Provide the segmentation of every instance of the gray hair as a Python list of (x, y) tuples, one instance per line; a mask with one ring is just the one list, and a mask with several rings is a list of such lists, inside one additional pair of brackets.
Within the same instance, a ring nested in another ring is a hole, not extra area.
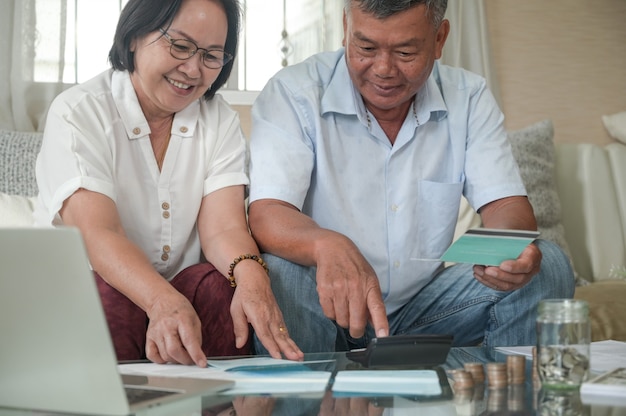
[(357, 7), (362, 11), (374, 15), (377, 19), (382, 19), (403, 11), (407, 10), (417, 5), (424, 4), (429, 14), (434, 27), (438, 28), (443, 20), (447, 6), (447, 0), (344, 0), (344, 6), (345, 10), (348, 15), (353, 5)]

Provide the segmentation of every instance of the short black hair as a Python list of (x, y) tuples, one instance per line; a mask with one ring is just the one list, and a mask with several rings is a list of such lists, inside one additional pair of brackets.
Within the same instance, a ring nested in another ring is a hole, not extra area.
[[(132, 42), (145, 35), (163, 28), (168, 29), (179, 10), (184, 0), (130, 0), (123, 9), (119, 18), (113, 42), (108, 58), (114, 70), (126, 70), (132, 73), (135, 69), (134, 54), (131, 50)], [(224, 50), (234, 57), (222, 68), (220, 73), (212, 85), (204, 94), (205, 100), (210, 100), (215, 94), (227, 81), (232, 70), (237, 51), (239, 33), (241, 21), (241, 10), (238, 0), (206, 0), (216, 2), (223, 7), (226, 15), (228, 28)]]

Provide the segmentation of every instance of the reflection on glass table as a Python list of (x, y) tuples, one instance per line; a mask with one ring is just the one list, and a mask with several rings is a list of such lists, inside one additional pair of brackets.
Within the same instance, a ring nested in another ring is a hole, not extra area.
[[(212, 399), (220, 402), (205, 401), (203, 416), (216, 415), (258, 416), (265, 415), (313, 415), (317, 416), (336, 415), (441, 415), (447, 416), (496, 415), (561, 415), (626, 416), (626, 399), (623, 407), (595, 406), (583, 404), (578, 390), (541, 390), (532, 380), (532, 360), (526, 360), (524, 384), (506, 386), (502, 388), (490, 388), (487, 381), (475, 385), (470, 389), (454, 389), (454, 382), (451, 376), (454, 370), (463, 368), (465, 363), (476, 362), (484, 364), (492, 362), (506, 362), (507, 354), (479, 347), (470, 348), (452, 348), (444, 365), (438, 369), (445, 375), (442, 381), (444, 391), (440, 397), (425, 400), (421, 398), (394, 395), (362, 397), (364, 396), (339, 397), (329, 390), (321, 396), (309, 397), (305, 395), (285, 397), (251, 396), (229, 397), (222, 396)], [(325, 354), (307, 354), (306, 360), (314, 360), (332, 357), (336, 359), (333, 372), (348, 369), (364, 369), (361, 365), (346, 358), (344, 353)]]
[[(578, 390), (541, 390), (533, 384), (531, 359), (525, 361), (525, 380), (523, 384), (506, 386), (502, 388), (490, 388), (488, 380), (463, 389), (454, 386), (453, 371), (462, 368), (467, 363), (507, 362), (507, 355), (480, 347), (451, 349), (444, 364), (436, 369), (441, 385), (441, 394), (428, 397), (395, 394), (377, 395), (351, 394), (347, 396), (334, 394), (331, 389), (314, 393), (275, 395), (230, 395), (226, 392), (203, 397), (192, 411), (183, 414), (179, 410), (170, 410), (164, 407), (152, 409), (137, 416), (204, 416), (223, 415), (254, 416), (299, 416), (364, 415), (371, 416), (394, 415), (482, 416), (493, 415), (534, 415), (549, 416), (553, 415), (600, 416), (626, 416), (626, 398), (623, 406), (612, 406), (586, 405), (581, 400)], [(310, 364), (312, 370), (330, 371), (335, 376), (339, 370), (364, 370), (362, 365), (347, 358), (345, 353), (329, 353), (325, 354), (307, 354), (305, 360), (322, 362)], [(49, 416), (49, 413), (36, 413), (20, 410), (0, 409), (0, 416)]]

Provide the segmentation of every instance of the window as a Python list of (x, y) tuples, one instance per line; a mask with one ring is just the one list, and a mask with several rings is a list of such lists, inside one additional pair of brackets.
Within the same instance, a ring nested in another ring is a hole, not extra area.
[[(238, 57), (233, 72), (226, 89), (237, 91), (258, 91), (272, 75), (282, 67), (284, 59), (288, 65), (298, 62), (318, 51), (337, 49), (341, 45), (343, 0), (240, 0), (244, 11)], [(129, 0), (37, 0), (36, 5), (37, 33), (35, 43), (34, 81), (39, 82), (62, 82), (70, 84), (83, 82), (109, 67), (107, 57), (112, 41), (119, 12)], [(283, 39), (283, 29), (286, 29), (287, 37)]]
[[(343, 0), (246, 0), (244, 5), (245, 9), (243, 31), (240, 40), (239, 60), (236, 90), (260, 90), (268, 79), (281, 68), (283, 59), (289, 64), (298, 62), (319, 51), (334, 50), (341, 46), (341, 41), (343, 36), (342, 19)], [(286, 42), (281, 38), (284, 26), (288, 35)]]
[(36, 4), (36, 26), (34, 78), (35, 82), (63, 82), (68, 84), (79, 83), (91, 78), (109, 67), (107, 57), (111, 46), (117, 20), (121, 9), (128, 0), (38, 0)]

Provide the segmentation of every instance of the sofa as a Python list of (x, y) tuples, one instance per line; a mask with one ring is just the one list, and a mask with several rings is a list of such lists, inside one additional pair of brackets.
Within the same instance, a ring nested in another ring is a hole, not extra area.
[[(538, 222), (541, 237), (558, 243), (569, 256), (576, 274), (577, 284), (575, 297), (589, 301), (592, 324), (593, 341), (609, 339), (626, 341), (626, 221), (626, 145), (618, 142), (603, 146), (586, 143), (574, 144), (554, 144), (554, 130), (550, 120), (544, 120), (522, 129), (507, 132)], [(41, 133), (0, 130), (0, 227), (29, 226), (32, 222), (32, 212), (37, 191), (35, 179), (35, 159), (41, 143)], [(466, 201), (461, 201), (456, 236), (470, 227), (480, 226), (480, 218), (468, 205)]]
[[(575, 273), (577, 286), (574, 297), (589, 302), (593, 341), (612, 339), (626, 342), (626, 144), (619, 141), (603, 146), (587, 143), (554, 143), (554, 129), (551, 120), (544, 120), (519, 130), (508, 132), (508, 137), (537, 220), (540, 237), (554, 242), (561, 246), (570, 259)], [(456, 234), (460, 234), (470, 227), (480, 226), (480, 217), (462, 200)]]

